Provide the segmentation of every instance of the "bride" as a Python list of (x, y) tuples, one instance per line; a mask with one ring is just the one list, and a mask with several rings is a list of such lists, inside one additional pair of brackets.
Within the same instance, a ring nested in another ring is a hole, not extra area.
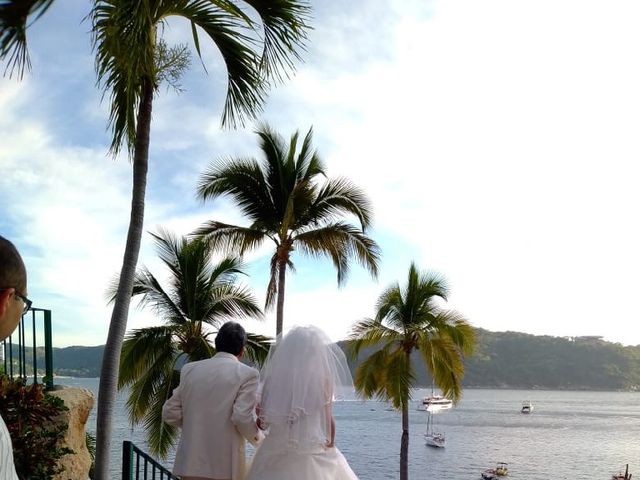
[(245, 480), (358, 480), (341, 452), (335, 446), (335, 424), (332, 413), (332, 401), (353, 389), (350, 373), (343, 352), (318, 328), (311, 326), (294, 328), (272, 346), (262, 371), (263, 388), (258, 409), (259, 421), (267, 436), (256, 452)]

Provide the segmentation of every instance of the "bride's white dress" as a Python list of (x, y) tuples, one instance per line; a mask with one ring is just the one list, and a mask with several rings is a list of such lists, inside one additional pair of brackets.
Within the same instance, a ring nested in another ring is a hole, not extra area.
[(333, 437), (332, 406), (334, 397), (339, 398), (343, 388), (352, 389), (352, 382), (346, 359), (341, 349), (330, 341), (327, 335), (316, 327), (295, 327), (272, 346), (262, 371), (263, 385), (260, 404), (260, 418), (266, 426), (268, 433), (261, 446), (257, 449), (245, 480), (358, 480), (342, 454), (336, 447), (326, 448), (328, 440)]
[(326, 448), (324, 438), (318, 437), (314, 440), (300, 444), (290, 439), (292, 429), (300, 428), (308, 431), (316, 429), (319, 418), (313, 415), (300, 417), (292, 422), (284, 419), (281, 423), (270, 425), (269, 433), (254, 455), (246, 480), (357, 480), (357, 477), (348, 464), (344, 456), (336, 447)]

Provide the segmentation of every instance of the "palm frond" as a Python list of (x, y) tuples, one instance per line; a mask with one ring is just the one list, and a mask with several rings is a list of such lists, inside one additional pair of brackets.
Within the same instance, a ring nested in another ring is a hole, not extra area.
[(172, 3), (172, 8), (163, 13), (165, 17), (174, 15), (183, 17), (191, 23), (194, 42), (197, 53), (201, 55), (198, 27), (203, 31), (220, 53), (226, 67), (228, 88), (221, 124), (234, 127), (243, 124), (246, 118), (253, 118), (261, 111), (267, 85), (265, 84), (260, 71), (260, 54), (257, 50), (256, 42), (252, 37), (254, 25), (249, 16), (245, 14), (232, 2), (224, 0), (191, 0)]
[(346, 178), (337, 178), (335, 179), (329, 179), (320, 189), (314, 202), (308, 210), (308, 217), (304, 219), (305, 224), (314, 223), (314, 224), (325, 223), (347, 215), (354, 215), (358, 220), (364, 232), (371, 225), (372, 219), (372, 206), (364, 191), (359, 188)]
[(215, 221), (208, 221), (192, 233), (195, 236), (203, 237), (213, 247), (226, 252), (233, 252), (242, 255), (259, 247), (265, 239), (270, 238), (265, 232), (256, 229), (237, 226)]
[(252, 222), (260, 222), (265, 223), (265, 219), (269, 219), (273, 222), (278, 216), (276, 207), (273, 202), (265, 176), (260, 166), (254, 159), (228, 159), (224, 161), (213, 162), (200, 177), (197, 188), (197, 197), (202, 200), (212, 200), (220, 196), (229, 196), (238, 206), (246, 217)]
[(443, 394), (456, 402), (460, 399), (462, 389), (461, 384), (462, 378), (464, 374), (464, 368), (463, 359), (461, 353), (454, 343), (447, 337), (431, 337), (427, 340), (422, 339), (418, 340), (419, 348), (422, 358), (426, 365), (435, 385), (442, 390)]
[(188, 361), (195, 361), (204, 360), (212, 357), (215, 353), (215, 348), (212, 341), (210, 339), (214, 332), (207, 332), (191, 338), (190, 350), (187, 354)]
[(380, 322), (386, 321), (391, 327), (400, 331), (405, 331), (405, 318), (403, 314), (405, 310), (405, 299), (403, 298), (401, 289), (399, 284), (395, 283), (384, 290), (379, 296), (375, 304), (376, 316), (376, 320)]
[(266, 293), (265, 304), (264, 309), (268, 310), (273, 307), (278, 289), (279, 267), (277, 251), (270, 259), (270, 275)]
[(27, 30), (29, 26), (28, 22), (29, 18), (35, 17), (31, 23), (43, 15), (52, 4), (54, 0), (1, 0), (0, 5), (0, 61), (7, 61), (4, 73), (11, 77), (16, 70), (19, 78), (23, 76), (25, 69), (30, 70), (31, 66), (27, 46)]
[(357, 358), (362, 348), (376, 346), (382, 343), (387, 344), (398, 341), (402, 338), (400, 333), (384, 325), (375, 319), (366, 318), (353, 325), (348, 339), (347, 350), (354, 360)]
[[(409, 360), (412, 350), (419, 350), (423, 362), (434, 382), (444, 393), (455, 401), (459, 400), (462, 391), (461, 382), (464, 372), (463, 356), (472, 353), (475, 342), (475, 331), (462, 315), (452, 310), (443, 310), (435, 299), (447, 299), (448, 287), (443, 277), (432, 272), (421, 273), (412, 262), (405, 287), (401, 287), (397, 282), (386, 288), (377, 299), (375, 318), (363, 320), (354, 326), (349, 341), (349, 347), (356, 356), (362, 347), (382, 344), (384, 348), (375, 352), (364, 361), (358, 378), (360, 390), (368, 395), (374, 395), (391, 400), (396, 409), (407, 407), (410, 397), (411, 387), (415, 381), (415, 374)], [(383, 370), (374, 372), (373, 367)]]
[(175, 352), (173, 341), (173, 337), (176, 330), (176, 326), (157, 326), (134, 330), (127, 335), (123, 342), (120, 364), (120, 370), (118, 380), (118, 388), (122, 389), (124, 387), (130, 385), (139, 379), (147, 372), (151, 369), (152, 365), (156, 364), (160, 358), (161, 362), (166, 361), (168, 357), (172, 358)]
[(313, 132), (313, 128), (311, 127), (305, 136), (303, 143), (297, 158), (296, 165), (298, 171), (297, 175), (300, 180), (309, 182), (317, 176), (320, 175), (326, 176), (324, 165), (316, 151), (312, 149)]
[(253, 294), (246, 288), (231, 284), (220, 284), (211, 288), (210, 301), (207, 303), (202, 320), (212, 325), (217, 325), (229, 319), (246, 317), (253, 318), (262, 318), (262, 312)]
[(410, 353), (401, 348), (399, 348), (387, 355), (386, 376), (385, 388), (394, 408), (401, 409), (411, 401), (411, 388), (415, 381), (415, 374), (410, 359)]
[(143, 425), (146, 433), (146, 439), (151, 455), (156, 456), (162, 459), (166, 459), (171, 448), (175, 443), (178, 438), (179, 430), (176, 428), (165, 423), (162, 419), (162, 407), (171, 395), (174, 389), (178, 386), (180, 377), (180, 372), (176, 370), (172, 370), (169, 374), (164, 376), (161, 383), (157, 385), (153, 396), (146, 412)]
[(111, 152), (116, 155), (124, 143), (131, 154), (135, 145), (137, 122), (137, 109), (145, 89), (154, 88), (156, 83), (155, 65), (156, 28), (158, 20), (157, 1), (152, 3), (148, 0), (96, 0), (89, 16), (92, 21), (92, 37), (93, 48), (96, 55), (96, 69), (99, 85), (103, 91), (103, 96), (108, 95), (110, 107), (109, 123), (112, 133)]
[(326, 256), (331, 259), (337, 272), (338, 283), (342, 284), (347, 278), (350, 257), (354, 257), (363, 267), (368, 269), (373, 276), (377, 276), (380, 253), (379, 247), (375, 242), (353, 226), (343, 222), (336, 222), (316, 229), (306, 230), (296, 234), (294, 241), (301, 251), (314, 257)]
[(229, 256), (220, 260), (211, 270), (207, 279), (209, 285), (213, 285), (217, 283), (234, 283), (238, 275), (245, 275), (244, 269), (245, 265), (240, 257)]
[(259, 368), (263, 365), (267, 357), (271, 345), (274, 340), (270, 337), (251, 333), (247, 333), (247, 344), (245, 348), (244, 358), (253, 365)]
[(183, 237), (179, 237), (159, 226), (156, 233), (151, 232), (150, 235), (153, 237), (157, 253), (160, 259), (163, 263), (171, 272), (174, 277), (180, 276), (179, 261), (180, 255), (185, 247), (186, 241)]
[[(280, 221), (282, 221), (289, 198), (297, 182), (295, 167), (295, 163), (287, 161), (293, 152), (287, 150), (287, 145), (283, 137), (272, 129), (267, 125), (262, 125), (256, 132), (259, 138), (260, 149), (263, 155), (263, 166), (265, 178), (274, 211)], [(297, 138), (297, 133), (293, 134), (291, 142), (295, 148), (295, 138)]]
[(156, 394), (158, 387), (164, 382), (166, 377), (172, 375), (173, 370), (177, 357), (171, 354), (172, 352), (163, 351), (160, 355), (156, 356), (156, 361), (149, 365), (149, 369), (145, 372), (134, 382), (129, 385), (129, 396), (127, 400), (126, 405), (131, 425), (134, 425), (143, 420), (147, 414)]
[(389, 393), (386, 387), (387, 377), (387, 367), (389, 355), (390, 347), (385, 347), (373, 353), (357, 367), (354, 378), (354, 385), (358, 394), (365, 398), (377, 398), (384, 401), (389, 400)]
[(293, 68), (293, 59), (300, 59), (298, 49), (304, 49), (304, 45), (307, 38), (307, 32), (310, 28), (307, 22), (310, 16), (310, 7), (306, 2), (287, 0), (244, 0), (258, 12), (263, 25), (264, 36), (260, 67), (266, 79), (280, 81), (283, 75), (287, 76), (287, 71)]
[[(135, 275), (132, 293), (132, 297), (141, 296), (139, 304), (140, 308), (149, 307), (155, 311), (158, 316), (171, 323), (180, 324), (186, 320), (185, 313), (180, 307), (177, 302), (179, 299), (169, 292), (168, 293), (153, 274), (143, 267)], [(111, 299), (115, 299), (114, 295)]]

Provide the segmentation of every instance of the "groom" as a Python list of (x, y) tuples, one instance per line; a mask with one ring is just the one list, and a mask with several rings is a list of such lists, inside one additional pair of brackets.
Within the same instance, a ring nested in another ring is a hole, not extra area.
[(173, 395), (163, 406), (162, 417), (165, 422), (182, 429), (175, 459), (173, 473), (185, 480), (243, 480), (245, 473), (245, 439), (256, 446), (264, 436), (256, 424), (255, 409), (259, 379), (258, 371), (240, 362), (247, 340), (244, 328), (236, 322), (226, 322), (219, 330), (215, 340), (216, 355), (209, 359), (188, 363), (182, 368), (179, 386), (173, 391)]

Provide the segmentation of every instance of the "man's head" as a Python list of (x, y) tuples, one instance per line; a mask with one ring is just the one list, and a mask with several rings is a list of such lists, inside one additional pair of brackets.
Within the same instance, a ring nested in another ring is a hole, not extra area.
[(215, 347), (218, 352), (225, 352), (237, 356), (241, 355), (247, 342), (247, 336), (243, 327), (239, 324), (235, 322), (229, 321), (221, 326), (215, 339)]
[(22, 259), (19, 253), (13, 244), (0, 235), (0, 341), (9, 336), (15, 329), (22, 315), (27, 309), (27, 278), (26, 269)]

